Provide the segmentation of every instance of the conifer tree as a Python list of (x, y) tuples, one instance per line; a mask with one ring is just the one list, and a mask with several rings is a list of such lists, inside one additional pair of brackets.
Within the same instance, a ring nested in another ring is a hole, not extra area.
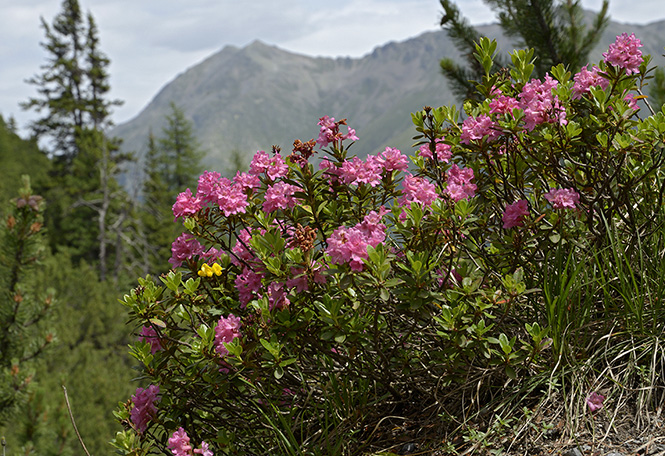
[(19, 408), (24, 401), (32, 379), (31, 366), (35, 359), (41, 356), (54, 337), (48, 326), (48, 320), (54, 299), (32, 279), (31, 272), (43, 254), (43, 223), (42, 219), (43, 197), (32, 194), (29, 178), (24, 176), (19, 198), (13, 200), (12, 209), (0, 226), (0, 425), (4, 424)]
[[(601, 9), (588, 28), (585, 23), (584, 13), (579, 0), (483, 0), (495, 13), (506, 36), (515, 40), (518, 47), (533, 48), (535, 57), (534, 77), (542, 78), (551, 67), (561, 63), (568, 67), (570, 71), (577, 71), (587, 63), (590, 51), (600, 38), (609, 21), (607, 13), (609, 4), (608, 0), (604, 0)], [(447, 57), (441, 61), (442, 73), (449, 81), (455, 94), (462, 99), (474, 99), (475, 87), (474, 81), (480, 81), (485, 71), (474, 56), (475, 46), (481, 35), (461, 14), (459, 9), (452, 0), (440, 0), (444, 13), (441, 20), (441, 24), (467, 61), (468, 66), (460, 65)], [(503, 63), (499, 55), (493, 71), (501, 71)]]
[(201, 165), (203, 153), (193, 133), (192, 123), (187, 119), (183, 111), (171, 102), (170, 112), (166, 117), (166, 126), (162, 129), (161, 136), (157, 138), (151, 132), (148, 139), (148, 150), (145, 158), (143, 192), (145, 206), (142, 226), (145, 234), (144, 265), (145, 272), (157, 273), (165, 272), (165, 261), (170, 255), (170, 246), (175, 237), (181, 232), (181, 228), (173, 222), (172, 206), (178, 194), (190, 187), (195, 192), (198, 177), (202, 170)]
[(172, 102), (170, 106), (170, 112), (166, 117), (167, 126), (162, 129), (162, 135), (157, 142), (161, 157), (166, 162), (165, 179), (168, 190), (173, 198), (187, 187), (195, 184), (201, 169), (200, 162), (204, 155), (193, 133), (193, 125), (185, 116), (184, 112)]
[(143, 253), (144, 274), (165, 272), (165, 261), (169, 256), (169, 248), (176, 231), (172, 218), (171, 206), (174, 202), (173, 191), (169, 189), (168, 181), (169, 177), (169, 165), (165, 156), (157, 145), (157, 140), (151, 130), (148, 140), (148, 148), (145, 158), (144, 174), (145, 178), (143, 185), (144, 207), (142, 220), (145, 242)]
[[(47, 63), (42, 66), (42, 71), (27, 82), (37, 87), (38, 95), (22, 105), (24, 109), (35, 109), (41, 116), (30, 125), (34, 135), (48, 140), (49, 155), (54, 159), (55, 169), (51, 190), (46, 195), (51, 203), (46, 216), (52, 231), (51, 245), (67, 245), (76, 258), (98, 263), (102, 281), (106, 278), (110, 257), (107, 246), (116, 245), (119, 234), (109, 227), (119, 225), (117, 211), (121, 212), (122, 202), (128, 200), (115, 180), (120, 170), (119, 165), (130, 157), (119, 153), (119, 141), (108, 137), (106, 132), (111, 125), (111, 110), (121, 102), (107, 98), (110, 90), (108, 68), (110, 61), (101, 50), (97, 27), (91, 12), (84, 16), (77, 0), (64, 0), (61, 11), (50, 25), (42, 18), (46, 39), (42, 44), (47, 53)], [(89, 220), (97, 221), (92, 227)]]

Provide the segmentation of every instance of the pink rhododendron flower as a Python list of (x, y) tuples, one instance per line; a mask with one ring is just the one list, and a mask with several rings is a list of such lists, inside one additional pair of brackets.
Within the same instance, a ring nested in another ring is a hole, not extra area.
[(475, 176), (472, 168), (460, 168), (454, 163), (447, 172), (447, 184), (445, 192), (455, 202), (465, 199), (474, 197), (477, 186), (471, 182)]
[(192, 191), (188, 189), (179, 194), (173, 206), (173, 211), (174, 221), (178, 220), (181, 217), (188, 217), (197, 213), (201, 207), (201, 200), (197, 197), (192, 196)]
[(356, 134), (355, 130), (347, 126), (348, 134), (341, 134), (338, 127), (342, 124), (346, 124), (344, 120), (337, 122), (336, 123), (334, 117), (324, 116), (319, 119), (318, 125), (321, 127), (316, 143), (321, 147), (326, 147), (331, 143), (341, 140), (347, 140), (356, 141), (359, 139)]
[(483, 114), (476, 117), (469, 117), (465, 119), (462, 125), (462, 133), (460, 137), (460, 142), (464, 144), (469, 144), (473, 141), (479, 141), (486, 137), (488, 142), (492, 142), (501, 135), (500, 131), (495, 129), (496, 124), (491, 120), (489, 116)]
[(360, 140), (359, 139), (356, 134), (356, 130), (349, 127), (347, 127), (347, 134), (342, 136), (344, 137), (342, 139), (354, 141)]
[(596, 66), (593, 66), (589, 71), (585, 65), (573, 78), (575, 82), (572, 89), (572, 99), (578, 99), (585, 95), (590, 93), (590, 87), (600, 87), (605, 90), (609, 85), (609, 80), (606, 79), (599, 74), (600, 69)]
[(143, 326), (138, 340), (151, 344), (151, 354), (154, 354), (158, 351), (163, 349), (161, 342), (155, 329), (151, 326)]
[(196, 454), (200, 454), (203, 456), (214, 456), (213, 452), (209, 449), (209, 445), (204, 441), (201, 442), (201, 447), (197, 449), (192, 450)]
[(451, 150), (451, 146), (443, 142), (443, 138), (437, 138), (435, 141), (435, 151), (433, 156), (432, 152), (430, 148), (430, 143), (427, 143), (420, 146), (419, 151), (420, 156), (425, 158), (432, 159), (435, 155), (438, 160), (448, 163), (452, 155)]
[(338, 264), (349, 263), (352, 270), (358, 272), (362, 270), (364, 265), (363, 260), (368, 258), (367, 248), (370, 244), (373, 248), (385, 240), (385, 225), (379, 223), (381, 218), (385, 212), (381, 211), (378, 213), (373, 211), (364, 217), (363, 222), (351, 228), (343, 226), (336, 229), (328, 239), (328, 247), (326, 251), (330, 256), (332, 262)]
[(408, 173), (405, 177), (402, 183), (403, 187), (402, 195), (399, 201), (399, 205), (410, 206), (412, 201), (425, 206), (430, 206), (433, 201), (438, 198), (436, 191), (436, 186), (421, 177), (415, 177)]
[(265, 200), (263, 204), (263, 208), (265, 212), (269, 213), (279, 209), (286, 209), (295, 207), (297, 201), (293, 194), (300, 189), (299, 187), (280, 181), (267, 188), (265, 195)]
[(639, 106), (637, 104), (637, 100), (634, 99), (634, 95), (631, 93), (626, 93), (626, 94), (623, 98), (624, 101), (628, 103), (629, 108), (633, 109), (635, 111), (639, 110)]
[(489, 103), (490, 113), (495, 114), (508, 114), (512, 115), (513, 109), (520, 108), (520, 106), (517, 100), (511, 97), (505, 96), (502, 95), (494, 99)]
[(615, 42), (610, 45), (608, 51), (602, 54), (606, 63), (625, 69), (626, 74), (639, 73), (639, 67), (643, 61), (642, 52), (638, 49), (643, 46), (640, 40), (635, 37), (634, 33), (630, 35), (624, 32), (622, 35), (617, 36)]
[(383, 168), (382, 163), (374, 156), (369, 155), (364, 163), (359, 157), (353, 157), (353, 159), (344, 161), (337, 172), (341, 180), (348, 185), (359, 185), (363, 183), (375, 187), (381, 182), (381, 175)]
[(514, 203), (507, 206), (504, 213), (502, 218), (503, 224), (503, 229), (509, 229), (515, 227), (522, 226), (524, 217), (529, 214), (528, 205), (527, 201), (522, 199)]
[(503, 94), (502, 90), (494, 85), (493, 85), (490, 91), (489, 97), (493, 98), (499, 97)]
[(150, 385), (147, 389), (137, 388), (135, 393), (131, 398), (132, 403), (134, 404), (132, 409), (130, 412), (130, 419), (139, 433), (142, 433), (146, 430), (148, 422), (156, 416), (157, 410), (155, 403), (159, 401), (158, 395), (160, 390), (158, 385)]
[(173, 206), (172, 209), (174, 216), (174, 221), (181, 217), (187, 217), (196, 214), (201, 208), (202, 201), (197, 197), (193, 196), (191, 191), (188, 187), (186, 190), (178, 195), (176, 201)]
[(564, 208), (574, 209), (579, 202), (580, 197), (578, 192), (573, 189), (550, 189), (550, 191), (544, 195), (545, 199), (552, 204), (553, 209), (566, 209)]
[[(206, 171), (199, 178), (197, 193), (197, 198), (206, 203), (213, 203), (219, 206), (220, 209), (227, 217), (234, 214), (244, 213), (248, 204), (248, 200), (243, 183), (237, 185), (232, 181), (226, 178), (222, 178), (219, 173)], [(245, 183), (249, 181), (249, 176), (245, 178)], [(250, 176), (257, 180), (257, 176)]]
[(230, 343), (236, 338), (241, 336), (240, 328), (241, 326), (241, 319), (230, 313), (228, 317), (222, 317), (221, 316), (215, 329), (215, 350), (219, 353), (221, 357), (225, 357), (229, 354), (228, 350), (223, 343)]
[(236, 290), (238, 291), (241, 308), (245, 308), (247, 304), (253, 300), (262, 287), (263, 274), (256, 272), (247, 267), (244, 267), (242, 273), (237, 275), (235, 281)]
[(182, 233), (172, 244), (172, 255), (168, 262), (175, 268), (180, 267), (183, 261), (187, 260), (204, 252), (203, 246), (191, 235), (187, 233)]
[(234, 214), (245, 213), (248, 202), (247, 196), (242, 186), (233, 185), (233, 182), (225, 178), (221, 180), (216, 196), (216, 203), (227, 218), (228, 217)]
[(316, 142), (322, 147), (327, 147), (331, 143), (341, 138), (338, 135), (338, 126), (335, 122), (335, 119), (328, 116), (324, 116), (319, 119), (318, 125), (320, 126), (320, 132), (318, 138)]
[(284, 283), (272, 282), (268, 285), (267, 291), (268, 301), (270, 310), (275, 309), (281, 309), (286, 307), (290, 304), (290, 300), (287, 297), (287, 287)]
[(524, 86), (520, 95), (520, 108), (524, 111), (525, 117), (525, 126), (526, 130), (530, 131), (534, 129), (536, 125), (547, 123), (552, 123), (556, 121), (561, 125), (567, 124), (565, 108), (560, 105), (558, 97), (552, 94), (552, 90), (557, 87), (558, 82), (546, 74), (544, 83), (537, 79), (533, 79)]
[(360, 231), (365, 237), (369, 245), (376, 246), (385, 240), (386, 227), (382, 222), (383, 216), (389, 212), (384, 206), (380, 207), (378, 212), (375, 211), (371, 211), (363, 218), (363, 222), (357, 224), (354, 228)]
[(586, 399), (586, 403), (590, 411), (594, 413), (603, 408), (603, 404), (605, 397), (593, 391)]
[(237, 171), (236, 175), (233, 180), (235, 186), (239, 186), (245, 191), (260, 187), (261, 183), (259, 178), (255, 175), (238, 171)]
[(221, 174), (217, 172), (204, 171), (199, 177), (197, 191), (197, 197), (206, 203), (216, 202), (221, 178)]
[(257, 176), (264, 173), (272, 180), (287, 176), (288, 171), (288, 166), (279, 154), (275, 154), (271, 157), (264, 151), (257, 151), (250, 165), (250, 173)]
[(172, 435), (168, 440), (168, 445), (174, 456), (193, 456), (193, 454), (199, 454), (203, 456), (214, 456), (213, 452), (209, 449), (209, 445), (205, 442), (201, 442), (200, 448), (194, 449), (190, 443), (190, 438), (181, 426), (178, 430), (174, 431)]
[(184, 429), (181, 427), (177, 430), (176, 430), (168, 440), (168, 445), (172, 452), (174, 456), (191, 456), (192, 447), (190, 444), (190, 439)]
[(406, 156), (402, 154), (400, 150), (395, 148), (386, 147), (384, 151), (379, 154), (379, 161), (382, 162), (385, 171), (390, 172), (396, 170), (401, 171), (405, 171), (408, 167), (408, 161)]

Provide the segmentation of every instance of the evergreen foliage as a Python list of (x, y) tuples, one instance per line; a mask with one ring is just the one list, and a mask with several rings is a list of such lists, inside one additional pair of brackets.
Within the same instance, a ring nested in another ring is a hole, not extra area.
[(53, 340), (54, 335), (49, 325), (48, 320), (53, 302), (52, 293), (35, 281), (33, 273), (43, 254), (43, 222), (42, 217), (43, 197), (32, 194), (29, 178), (25, 175), (19, 198), (13, 199), (11, 212), (2, 221), (0, 239), (0, 307), (0, 425), (9, 420), (25, 400), (33, 377), (34, 360), (40, 357)]
[[(118, 262), (122, 223), (128, 198), (121, 190), (117, 182), (121, 164), (132, 157), (119, 153), (119, 140), (107, 137), (105, 132), (112, 124), (110, 117), (112, 107), (119, 105), (120, 101), (107, 99), (110, 88), (107, 71), (110, 61), (99, 47), (98, 29), (91, 13), (84, 17), (77, 0), (64, 0), (61, 11), (50, 25), (42, 19), (47, 41), (42, 44), (48, 56), (41, 73), (27, 81), (38, 88), (38, 96), (23, 104), (24, 109), (34, 109), (43, 116), (30, 125), (35, 137), (48, 138), (49, 154), (54, 160), (53, 179), (45, 197), (51, 202), (46, 218), (51, 230), (51, 247), (66, 246), (76, 259), (98, 263), (102, 281), (106, 279), (109, 267), (113, 263), (114, 277), (118, 277), (120, 266)], [(115, 246), (114, 252), (109, 252), (110, 246)]]
[(167, 126), (163, 128), (161, 136), (157, 138), (151, 132), (148, 138), (148, 150), (145, 158), (143, 192), (145, 203), (141, 218), (145, 236), (144, 257), (144, 273), (161, 273), (166, 271), (163, 259), (170, 257), (170, 244), (182, 230), (174, 223), (171, 208), (182, 188), (189, 187), (195, 188), (197, 179), (202, 170), (200, 162), (204, 154), (194, 137), (192, 124), (185, 116), (184, 112), (171, 102), (171, 112), (166, 118)]
[[(11, 120), (6, 122), (0, 114), (0, 169), (2, 169), (3, 177), (0, 181), (0, 202), (5, 202), (16, 196), (16, 183), (20, 181), (21, 175), (26, 174), (30, 175), (33, 188), (39, 193), (46, 183), (51, 164), (47, 157), (39, 150), (37, 143), (33, 140), (25, 140), (18, 136), (11, 126)], [(0, 206), (0, 215), (4, 207)]]
[[(578, 0), (483, 0), (497, 15), (500, 25), (508, 37), (514, 38), (520, 48), (534, 49), (536, 58), (534, 62), (534, 77), (542, 78), (551, 67), (562, 64), (572, 71), (576, 71), (588, 62), (588, 57), (591, 50), (598, 42), (609, 21), (608, 11), (609, 1), (604, 0), (601, 9), (588, 28), (584, 22), (584, 12)], [(480, 81), (485, 73), (482, 65), (475, 58), (475, 43), (479, 42), (480, 35), (461, 14), (459, 8), (450, 0), (439, 0), (444, 11), (441, 23), (467, 62), (467, 66), (460, 65), (448, 57), (441, 60), (441, 69), (444, 76), (450, 83), (454, 94), (463, 99), (479, 99), (476, 89), (476, 81)], [(507, 66), (505, 59), (495, 58), (494, 74)]]

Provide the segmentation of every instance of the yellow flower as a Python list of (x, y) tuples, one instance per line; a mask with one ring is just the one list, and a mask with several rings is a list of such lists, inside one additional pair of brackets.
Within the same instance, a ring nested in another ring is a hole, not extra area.
[(212, 277), (214, 273), (214, 275), (220, 276), (222, 272), (222, 268), (219, 264), (215, 263), (214, 262), (212, 266), (210, 266), (206, 263), (205, 263), (200, 267), (202, 268), (198, 271), (198, 275), (202, 277)]
[(219, 276), (222, 274), (222, 270), (221, 266), (217, 263), (214, 263), (212, 266), (212, 271), (215, 275)]

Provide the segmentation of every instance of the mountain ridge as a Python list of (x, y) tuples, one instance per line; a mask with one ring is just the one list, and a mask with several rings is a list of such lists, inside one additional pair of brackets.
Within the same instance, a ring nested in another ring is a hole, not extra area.
[[(426, 105), (435, 106), (456, 103), (439, 69), (439, 62), (442, 57), (461, 58), (444, 30), (427, 32), (403, 41), (392, 41), (376, 47), (362, 57), (314, 57), (296, 53), (256, 40), (243, 47), (225, 46), (199, 63), (185, 70), (164, 86), (136, 117), (116, 127), (111, 133), (123, 139), (124, 150), (136, 152), (140, 158), (145, 150), (149, 131), (159, 136), (171, 101), (176, 104), (193, 124), (194, 132), (206, 153), (205, 166), (219, 170), (230, 167), (229, 156), (236, 150), (247, 159), (258, 149), (267, 150), (275, 143), (288, 153), (294, 139), (308, 140), (318, 135), (317, 119), (325, 115), (347, 119), (350, 126), (356, 129), (360, 140), (354, 146), (354, 153), (365, 155), (390, 146), (408, 150), (414, 131), (411, 127), (410, 114)], [(652, 54), (660, 65), (664, 62), (661, 56), (665, 39), (665, 20), (645, 25), (623, 24), (612, 21), (589, 58), (591, 62), (599, 60), (615, 36), (623, 32), (634, 32), (644, 43), (643, 52)], [(496, 39), (500, 50), (506, 51), (516, 46), (502, 34), (498, 23), (475, 27), (483, 34)]]

